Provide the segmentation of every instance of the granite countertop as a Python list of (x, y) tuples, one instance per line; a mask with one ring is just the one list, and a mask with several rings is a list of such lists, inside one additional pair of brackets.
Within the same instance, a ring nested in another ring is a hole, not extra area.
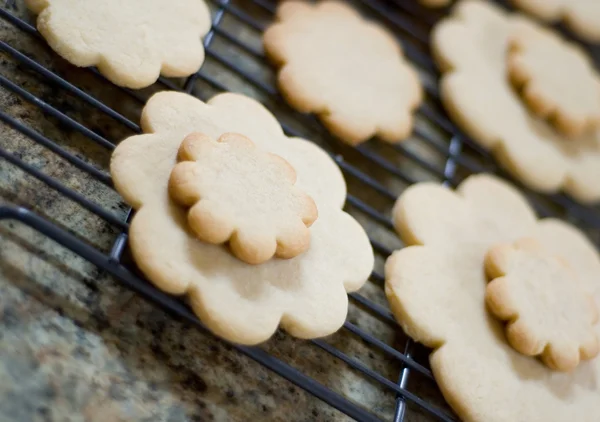
[[(119, 282), (84, 260), (23, 225), (13, 221), (1, 221), (0, 226), (0, 418), (2, 422), (73, 421), (98, 422), (129, 421), (329, 421), (348, 420), (342, 414), (239, 353), (217, 338), (176, 320), (122, 287)], [(0, 159), (0, 204), (24, 205), (103, 251), (108, 251), (119, 230), (5, 161)], [(262, 347), (386, 420), (392, 420), (395, 405), (394, 394), (313, 345), (279, 333)], [(0, 122), (0, 147), (124, 219), (127, 207), (113, 190), (107, 187), (7, 125)], [(43, 42), (0, 19), (0, 38), (137, 123), (142, 103), (85, 69), (77, 69), (57, 57)], [(0, 52), (0, 74), (113, 143), (131, 134), (130, 130), (21, 65), (7, 54)], [(69, 128), (8, 90), (0, 87), (0, 109), (107, 174), (110, 151)], [(400, 364), (345, 330), (325, 340), (390, 380), (398, 379)], [(352, 303), (348, 320), (375, 337), (402, 350), (405, 338), (394, 325), (380, 320)], [(263, 94), (209, 58), (205, 70), (234, 91), (243, 92), (267, 101)], [(344, 157), (398, 193), (406, 185), (361, 160), (353, 151), (337, 146)], [(238, 51), (217, 37), (212, 45), (260, 77), (273, 78), (267, 66), (242, 60)], [(350, 192), (386, 214), (394, 203), (368, 191), (355, 180), (348, 180)], [(401, 245), (390, 231), (359, 213), (355, 214), (372, 236), (391, 249)], [(433, 383), (413, 375), (408, 389), (443, 407), (443, 401)], [(221, 25), (260, 49), (260, 35), (227, 16)], [(401, 156), (390, 158), (417, 179), (431, 179), (430, 175)], [(443, 157), (438, 157), (415, 141), (406, 147), (434, 165), (443, 165)], [(377, 303), (386, 306), (382, 287), (370, 281), (360, 293)], [(20, 1), (0, 0), (0, 7), (33, 23)], [(415, 407), (410, 407), (407, 422), (434, 420)], [(199, 80), (196, 94), (212, 95), (211, 88)], [(146, 99), (157, 87), (139, 92)], [(419, 349), (421, 363), (426, 361), (425, 352)], [(293, 122), (283, 111), (279, 118)], [(378, 271), (384, 260), (378, 257)]]

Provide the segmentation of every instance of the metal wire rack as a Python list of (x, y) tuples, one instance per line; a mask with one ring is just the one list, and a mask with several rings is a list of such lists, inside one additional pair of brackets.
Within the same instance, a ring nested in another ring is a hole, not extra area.
[[(381, 22), (396, 34), (407, 55), (420, 69), (428, 98), (420, 110), (413, 139), (398, 145), (385, 145), (375, 140), (353, 149), (344, 146), (329, 136), (314, 118), (294, 112), (282, 101), (275, 86), (272, 70), (266, 63), (260, 45), (250, 41), (250, 32), (256, 39), (273, 17), (276, 2), (267, 0), (212, 0), (212, 28), (204, 40), (208, 60), (200, 71), (183, 81), (161, 78), (152, 89), (136, 92), (119, 88), (118, 93), (141, 107), (151, 90), (171, 89), (187, 92), (205, 100), (218, 91), (243, 91), (260, 99), (277, 115), (288, 134), (317, 140), (332, 156), (345, 174), (350, 186), (346, 208), (365, 224), (378, 258), (382, 262), (400, 244), (393, 234), (389, 211), (395, 199), (407, 185), (422, 180), (435, 180), (454, 186), (468, 174), (484, 171), (500, 172), (489, 154), (463, 135), (450, 121), (442, 110), (437, 89), (437, 71), (428, 51), (428, 32), (440, 14), (424, 10), (410, 0), (356, 0), (356, 6), (368, 16)], [(34, 229), (116, 277), (119, 281), (151, 302), (202, 329), (202, 324), (182, 301), (159, 291), (138, 275), (126, 258), (127, 231), (130, 212), (125, 212), (125, 219), (96, 202), (86, 194), (72, 189), (5, 148), (4, 140), (0, 138), (0, 158), (32, 176), (75, 203), (99, 217), (118, 232), (109, 251), (102, 251), (86, 239), (23, 207), (0, 206), (0, 220), (15, 220)], [(431, 420), (454, 421), (456, 417), (448, 410), (435, 405), (407, 389), (410, 374), (419, 373), (424, 382), (433, 383), (433, 377), (427, 366), (412, 358), (417, 346), (405, 339), (403, 352), (347, 320), (342, 328), (401, 365), (398, 378), (392, 380), (323, 340), (313, 340), (312, 345), (333, 356), (389, 391), (389, 400), (396, 402), (393, 422), (403, 422), (411, 407), (430, 416)], [(114, 125), (131, 134), (141, 132), (137, 122), (94, 96), (4, 40), (0, 40), (0, 55), (15, 63), (24, 71), (35, 75), (39, 83), (55, 86), (59, 95), (69, 95), (104, 115)], [(363, 407), (260, 348), (233, 346), (236, 350), (261, 364), (352, 418), (361, 421), (381, 420), (372, 410)], [(37, 96), (32, 89), (9, 79), (0, 68), (0, 87), (21, 100), (33, 104), (67, 131), (77, 132), (110, 153), (119, 139), (111, 139), (70, 117), (68, 112)], [(30, 127), (4, 110), (0, 110), (0, 121), (56, 155), (56, 160), (63, 160), (108, 187), (112, 186), (107, 171), (72, 153), (57, 140), (53, 140)], [(541, 215), (566, 218), (577, 224), (597, 239), (600, 226), (600, 211), (579, 205), (564, 194), (544, 196), (525, 191)], [(13, 28), (19, 37), (29, 37), (43, 45), (43, 41), (32, 24), (11, 11), (14, 1), (7, 1), (0, 11), (0, 18)], [(386, 307), (360, 293), (351, 293), (351, 299), (360, 309), (395, 327), (395, 321)], [(371, 283), (382, 286), (383, 277), (380, 264), (371, 276)], [(99, 83), (107, 83), (95, 69), (87, 69), (94, 73)], [(224, 72), (231, 76), (227, 79), (221, 77)]]

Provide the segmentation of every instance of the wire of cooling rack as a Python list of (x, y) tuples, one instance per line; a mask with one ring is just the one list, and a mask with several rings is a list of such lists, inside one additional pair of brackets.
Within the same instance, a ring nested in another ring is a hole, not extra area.
[[(160, 291), (125, 267), (121, 261), (127, 242), (127, 233), (130, 211), (124, 220), (78, 192), (67, 187), (0, 146), (0, 157), (101, 218), (120, 231), (107, 255), (85, 241), (24, 208), (0, 207), (0, 219), (17, 220), (45, 235), (111, 274), (131, 289), (158, 306), (204, 330), (202, 324), (183, 302)], [(455, 417), (412, 393), (407, 387), (410, 374), (416, 372), (433, 382), (432, 371), (412, 359), (413, 343), (409, 340), (403, 353), (346, 320), (343, 328), (402, 365), (398, 380), (390, 380), (322, 340), (313, 340), (312, 344), (338, 359), (367, 378), (389, 390), (396, 403), (394, 422), (404, 422), (407, 404), (420, 408), (436, 420), (453, 421)], [(460, 133), (438, 107), (425, 104), (418, 113), (446, 133), (447, 143), (442, 145), (429, 134), (417, 128), (414, 133), (423, 143), (444, 157), (444, 167), (440, 168), (401, 145), (392, 146), (395, 151), (444, 183), (454, 186), (457, 182), (457, 168), (471, 172), (497, 169), (488, 153)], [(211, 29), (204, 40), (206, 55), (285, 108), (274, 86), (259, 79), (220, 53), (213, 42), (218, 37), (261, 61), (265, 60), (263, 53), (220, 26), (225, 17), (232, 17), (241, 24), (261, 33), (265, 25), (231, 0), (214, 0), (215, 11)], [(394, 4), (377, 0), (362, 0), (361, 4), (377, 18), (395, 31), (409, 58), (436, 79), (435, 67), (427, 52), (427, 30), (417, 22), (432, 23), (410, 1)], [(361, 421), (380, 420), (370, 409), (366, 409), (261, 349), (233, 345), (234, 348), (354, 419)], [(0, 40), (0, 50), (28, 70), (38, 75), (47, 83), (58, 87), (112, 119), (115, 125), (122, 125), (132, 133), (140, 133), (140, 126), (4, 41)], [(69, 129), (78, 132), (108, 151), (114, 149), (114, 142), (94, 132), (52, 105), (0, 74), (0, 87), (34, 105)], [(59, 157), (107, 186), (112, 186), (109, 175), (64, 149), (61, 145), (30, 128), (4, 111), (0, 111), (0, 121), (51, 151)], [(558, 206), (587, 225), (600, 227), (600, 217), (562, 194), (538, 200), (538, 210), (547, 215), (553, 214), (552, 207)], [(397, 194), (373, 177), (329, 149), (332, 156), (345, 174), (390, 201), (396, 200)], [(184, 91), (204, 99), (204, 94), (196, 90), (196, 82), (201, 81), (219, 91), (227, 91), (228, 87), (203, 68), (186, 80), (182, 87), (163, 77), (157, 83), (164, 88)], [(362, 146), (355, 149), (362, 159), (379, 167), (395, 178), (407, 184), (415, 183), (416, 179), (370, 148)], [(348, 194), (347, 206), (353, 208), (388, 230), (394, 230), (390, 218), (359, 198)], [(358, 293), (350, 293), (350, 297), (355, 304), (387, 324), (397, 326), (389, 310)], [(1, 8), (0, 17), (25, 35), (40, 38), (34, 26)], [(288, 110), (298, 123), (324, 136), (333, 146), (335, 142), (314, 118)], [(390, 248), (375, 239), (370, 239), (374, 250), (385, 259), (391, 252)], [(272, 16), (275, 6), (266, 0), (252, 0), (253, 5)], [(139, 93), (124, 89), (124, 93), (142, 104), (145, 100)], [(462, 152), (468, 148), (484, 159), (483, 165)], [(427, 87), (427, 92), (434, 101), (439, 101), (436, 85)], [(303, 135), (288, 124), (281, 124), (287, 134), (297, 136)], [(382, 286), (384, 278), (374, 271), (369, 280)], [(105, 79), (94, 69), (89, 69), (100, 79)]]

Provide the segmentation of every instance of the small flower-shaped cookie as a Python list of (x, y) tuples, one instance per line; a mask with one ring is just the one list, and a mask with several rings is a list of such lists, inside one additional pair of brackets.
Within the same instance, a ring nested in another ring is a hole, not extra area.
[(26, 0), (27, 6), (37, 15), (37, 27), (53, 50), (69, 62), (80, 67), (97, 66), (100, 72), (115, 84), (136, 89), (148, 86), (155, 82), (161, 74), (168, 77), (183, 77), (191, 75), (199, 69), (204, 60), (204, 49), (201, 39), (210, 29), (210, 12), (204, 0), (179, 0), (171, 3), (160, 0), (101, 0), (97, 1), (65, 0)]
[(556, 129), (568, 136), (578, 136), (588, 130), (597, 129), (600, 123), (600, 80), (591, 61), (583, 50), (577, 44), (562, 39), (555, 33), (542, 27), (523, 24), (513, 32), (509, 41), (509, 48), (507, 57), (508, 75), (512, 82), (521, 92), (522, 96), (530, 110), (535, 114), (550, 121)]
[(358, 144), (376, 135), (389, 142), (399, 142), (411, 134), (413, 123), (412, 112), (422, 101), (422, 89), (417, 73), (405, 60), (400, 46), (391, 34), (381, 26), (365, 20), (346, 3), (332, 0), (325, 0), (315, 5), (298, 1), (282, 2), (277, 11), (278, 21), (266, 30), (264, 36), (264, 48), (269, 57), (279, 69), (278, 81), (281, 90), (287, 101), (299, 111), (317, 113), (327, 128), (335, 135), (349, 144)]
[(542, 361), (551, 368), (562, 371), (571, 371), (579, 364), (580, 359), (587, 360), (596, 357), (600, 350), (600, 344), (594, 326), (598, 319), (598, 311), (592, 297), (584, 293), (578, 285), (577, 274), (563, 258), (547, 253), (535, 239), (523, 238), (512, 244), (502, 244), (494, 246), (488, 250), (485, 261), (486, 273), (491, 280), (486, 289), (486, 302), (490, 311), (498, 318), (507, 322), (506, 331), (508, 342), (519, 352), (529, 356), (541, 356)]
[(508, 80), (506, 59), (509, 42), (515, 30), (525, 25), (537, 25), (520, 15), (508, 13), (491, 3), (475, 0), (464, 0), (456, 5), (451, 16), (443, 19), (435, 28), (432, 35), (432, 46), (435, 58), (443, 73), (440, 83), (441, 98), (446, 109), (455, 122), (476, 142), (490, 151), (504, 168), (529, 187), (536, 190), (549, 193), (563, 189), (580, 202), (594, 202), (600, 200), (600, 144), (600, 130), (576, 139), (568, 139), (556, 132), (544, 120), (530, 113)]
[(582, 38), (588, 41), (595, 42), (600, 41), (600, 2), (593, 0), (511, 0), (514, 5), (531, 14), (543, 20), (550, 22), (554, 22), (562, 19), (567, 26), (574, 32)]
[[(143, 109), (141, 124), (145, 134), (130, 137), (118, 145), (111, 158), (111, 173), (116, 189), (136, 211), (129, 228), (129, 243), (133, 257), (142, 272), (159, 288), (171, 294), (186, 295), (193, 310), (210, 330), (229, 341), (245, 344), (255, 344), (266, 340), (280, 327), (296, 337), (313, 338), (328, 335), (338, 330), (344, 323), (348, 307), (347, 292), (359, 289), (369, 277), (374, 264), (374, 256), (367, 235), (356, 220), (342, 210), (346, 194), (346, 185), (340, 170), (329, 156), (314, 143), (298, 138), (288, 138), (273, 115), (258, 102), (245, 96), (229, 93), (219, 94), (206, 103), (191, 96), (175, 92), (160, 92), (151, 97)], [(319, 217), (310, 228), (310, 248), (292, 259), (271, 259), (259, 265), (250, 265), (234, 257), (226, 247), (199, 241), (189, 227), (186, 210), (170, 198), (168, 185), (183, 138), (194, 132), (199, 132), (216, 139), (224, 133), (238, 133), (252, 140), (256, 147), (282, 157), (294, 168), (297, 178), (295, 185), (313, 199), (318, 209)]]
[(194, 132), (185, 138), (179, 150), (178, 157), (179, 162), (172, 171), (169, 184), (170, 195), (176, 202), (189, 208), (187, 222), (194, 233), (203, 241), (214, 244), (221, 244), (228, 241), (233, 254), (247, 263), (258, 264), (266, 261), (275, 255), (280, 258), (292, 258), (306, 251), (310, 244), (310, 227), (317, 218), (317, 208), (312, 198), (295, 186), (296, 172), (287, 161), (277, 155), (259, 150), (250, 139), (240, 134), (228, 133), (221, 135), (217, 141), (209, 136)]
[[(498, 178), (483, 174), (469, 177), (453, 191), (437, 184), (429, 183), (416, 184), (404, 191), (394, 207), (394, 223), (407, 247), (393, 253), (386, 263), (386, 292), (392, 311), (407, 335), (433, 349), (430, 355), (431, 367), (441, 391), (462, 420), (472, 422), (563, 422), (571, 420), (579, 422), (597, 422), (600, 409), (600, 357), (583, 361), (571, 372), (561, 372), (550, 369), (538, 359), (518, 353), (506, 340), (504, 325), (487, 310), (485, 260), (487, 252), (496, 245), (513, 243), (522, 238), (531, 238), (541, 244), (548, 253), (567, 262), (584, 292), (594, 296), (596, 305), (600, 304), (600, 255), (586, 236), (570, 224), (556, 219), (537, 219), (531, 207), (517, 189)], [(594, 327), (597, 336), (600, 332), (600, 325)]]

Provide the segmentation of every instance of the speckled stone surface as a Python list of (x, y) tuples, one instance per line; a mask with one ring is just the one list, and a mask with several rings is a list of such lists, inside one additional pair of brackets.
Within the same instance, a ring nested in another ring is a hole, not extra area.
[[(0, 221), (0, 418), (1, 422), (74, 421), (318, 421), (348, 420), (344, 415), (242, 355), (215, 337), (178, 321), (122, 287), (119, 281), (17, 221)], [(9, 90), (0, 86), (0, 109), (106, 175), (111, 151), (101, 141), (115, 143), (133, 133), (130, 129), (44, 78), (6, 53), (0, 52), (0, 75), (54, 107), (97, 135), (97, 143)], [(284, 105), (281, 99), (267, 95), (259, 86), (273, 87), (273, 71), (259, 58), (241, 51), (222, 37), (215, 36), (210, 49), (253, 76), (246, 80), (209, 55), (202, 72), (234, 92), (242, 92), (262, 100), (285, 123), (329, 149), (369, 175), (396, 195), (410, 183), (365, 159), (363, 150), (354, 150), (333, 142), (311, 118), (300, 117)], [(0, 204), (23, 205), (104, 252), (108, 252), (120, 229), (0, 158)], [(311, 343), (295, 340), (280, 333), (261, 347), (383, 419), (392, 421), (396, 402), (393, 391), (348, 366)], [(0, 39), (137, 123), (144, 98), (165, 86), (158, 85), (130, 95), (87, 70), (75, 68), (56, 56), (41, 40), (0, 18)], [(115, 191), (6, 124), (0, 121), (0, 147), (122, 220), (128, 209)], [(363, 149), (385, 158), (392, 168), (400, 168), (413, 180), (440, 180), (446, 158), (416, 137), (403, 144), (403, 151), (373, 141)], [(324, 340), (389, 380), (397, 381), (401, 363), (344, 330)], [(351, 302), (349, 321), (383, 342), (403, 350), (405, 339), (397, 327)], [(388, 217), (394, 201), (347, 174), (349, 192)], [(402, 245), (389, 228), (351, 206), (347, 207), (367, 229), (371, 237), (390, 250)], [(226, 13), (220, 27), (260, 52), (260, 33)], [(440, 406), (445, 406), (433, 382), (420, 376), (411, 377), (408, 390)], [(382, 306), (387, 307), (381, 284), (373, 279), (359, 293)], [(248, 1), (239, 0), (232, 3), (265, 25), (272, 16)], [(28, 22), (34, 22), (20, 0), (0, 0), (0, 6)], [(446, 148), (447, 140), (431, 125), (420, 119), (417, 126)], [(434, 421), (415, 405), (409, 405), (406, 422)], [(219, 91), (199, 77), (194, 93), (204, 99)], [(411, 153), (430, 164), (433, 171), (415, 163)], [(417, 347), (418, 360), (424, 364), (426, 353)], [(378, 254), (376, 271), (381, 274), (383, 258)]]

